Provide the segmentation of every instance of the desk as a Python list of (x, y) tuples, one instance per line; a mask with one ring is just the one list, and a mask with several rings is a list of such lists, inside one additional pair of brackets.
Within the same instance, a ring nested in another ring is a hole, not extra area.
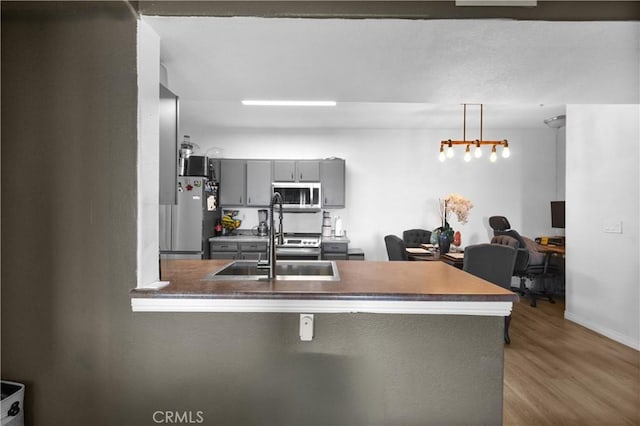
[(543, 245), (537, 243), (537, 251), (545, 254), (544, 271), (545, 274), (549, 272), (550, 261), (552, 256), (561, 256), (563, 259), (565, 255), (565, 246)]
[(537, 250), (540, 252), (548, 254), (555, 254), (564, 256), (565, 254), (565, 246), (544, 245), (538, 244), (537, 245)]
[[(551, 294), (564, 294), (565, 271), (564, 266), (565, 246), (545, 245), (537, 244), (536, 248), (537, 251), (545, 254), (543, 277), (554, 278), (559, 279), (560, 288), (555, 286), (551, 291)], [(553, 283), (559, 283), (555, 279)]]
[(437, 250), (432, 252), (415, 250), (415, 248), (407, 248), (408, 257), (410, 261), (441, 261), (456, 267), (461, 270), (463, 266), (463, 253), (449, 253), (442, 256)]

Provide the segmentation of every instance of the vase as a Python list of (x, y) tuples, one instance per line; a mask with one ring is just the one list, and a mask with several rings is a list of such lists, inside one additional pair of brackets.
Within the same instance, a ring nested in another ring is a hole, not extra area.
[(438, 229), (434, 229), (431, 234), (430, 239), (430, 243), (434, 245), (435, 246), (439, 244), (439, 240), (440, 230)]
[(439, 238), (439, 244), (440, 254), (445, 254), (449, 252), (451, 241), (447, 232), (441, 232)]

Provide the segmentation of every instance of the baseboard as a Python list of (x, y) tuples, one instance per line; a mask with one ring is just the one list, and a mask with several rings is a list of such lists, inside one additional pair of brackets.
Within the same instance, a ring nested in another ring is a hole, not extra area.
[(640, 341), (635, 341), (627, 336), (623, 335), (616, 331), (603, 327), (572, 313), (565, 310), (564, 314), (564, 318), (583, 326), (591, 330), (633, 349), (640, 351)]

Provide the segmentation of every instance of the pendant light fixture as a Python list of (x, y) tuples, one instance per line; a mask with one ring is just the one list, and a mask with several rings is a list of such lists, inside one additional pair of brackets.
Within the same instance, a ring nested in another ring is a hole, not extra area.
[[(497, 153), (496, 146), (502, 146), (502, 157), (507, 159), (510, 155), (508, 140), (483, 140), (483, 104), (463, 104), (464, 108), (463, 127), (463, 140), (452, 140), (450, 139), (441, 141), (440, 146), (439, 161), (444, 162), (448, 158), (454, 157), (454, 145), (466, 145), (465, 151), (464, 162), (470, 162), (472, 158), (471, 151), (471, 147), (475, 146), (473, 156), (481, 159), (482, 155), (481, 145), (492, 145), (491, 153), (489, 158), (491, 162), (497, 161)], [(466, 117), (467, 105), (480, 105), (480, 138), (475, 140), (466, 140)], [(445, 153), (446, 146), (446, 155)]]

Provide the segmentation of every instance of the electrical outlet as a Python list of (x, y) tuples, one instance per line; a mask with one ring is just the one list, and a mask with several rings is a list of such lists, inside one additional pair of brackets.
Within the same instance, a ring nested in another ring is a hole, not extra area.
[(300, 328), (299, 333), (301, 341), (309, 341), (313, 340), (314, 324), (314, 314), (300, 314)]
[(621, 234), (622, 232), (622, 221), (612, 220), (605, 220), (603, 227), (603, 231), (606, 233), (617, 233)]

